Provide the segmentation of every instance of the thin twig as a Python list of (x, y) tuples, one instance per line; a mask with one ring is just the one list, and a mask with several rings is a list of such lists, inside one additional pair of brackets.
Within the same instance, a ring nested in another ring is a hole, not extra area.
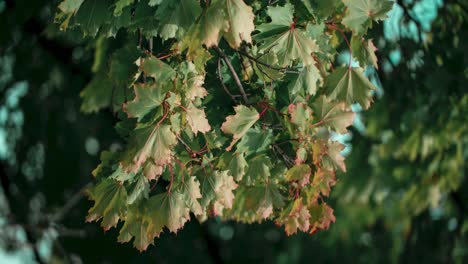
[(289, 67), (276, 67), (262, 61), (258, 58), (256, 58), (249, 54), (243, 51), (239, 51), (239, 54), (248, 58), (252, 60), (256, 63), (266, 67), (272, 70), (273, 70), (285, 73), (300, 73), (297, 71), (295, 71)]
[(226, 54), (220, 49), (218, 48), (220, 47), (215, 46), (214, 49), (223, 60), (226, 64), (230, 71), (240, 91), (244, 101), (247, 104), (249, 104), (249, 100), (245, 92), (245, 90), (242, 84), (240, 79), (230, 61)]
[(50, 221), (53, 222), (57, 222), (61, 221), (66, 214), (84, 197), (84, 190), (89, 187), (92, 183), (88, 183), (77, 192), (69, 199), (68, 200), (63, 207), (59, 209), (56, 213), (50, 216)]
[(217, 72), (218, 74), (218, 78), (220, 81), (222, 86), (225, 91), (236, 104), (237, 104), (237, 100), (235, 98), (233, 94), (231, 94), (229, 90), (224, 83), (223, 76), (222, 78), (221, 65), (221, 59), (222, 58), (218, 57), (218, 68)]

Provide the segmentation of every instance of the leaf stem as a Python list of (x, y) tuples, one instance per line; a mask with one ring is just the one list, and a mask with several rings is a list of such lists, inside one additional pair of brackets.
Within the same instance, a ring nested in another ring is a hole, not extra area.
[(348, 38), (344, 32), (344, 30), (339, 28), (336, 24), (332, 24), (328, 25), (328, 28), (340, 32), (340, 33), (345, 41), (349, 49), (349, 54), (350, 58), (349, 61), (349, 65), (348, 69), (351, 70), (352, 66), (352, 62), (353, 56), (352, 48), (350, 44), (350, 42)]

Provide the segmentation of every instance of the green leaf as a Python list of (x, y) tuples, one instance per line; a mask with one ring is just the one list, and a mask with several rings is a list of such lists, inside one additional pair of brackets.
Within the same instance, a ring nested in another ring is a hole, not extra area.
[(110, 4), (110, 0), (86, 0), (81, 6), (75, 16), (76, 22), (80, 27), (85, 35), (88, 35), (92, 37), (96, 36), (99, 30), (106, 22), (110, 20), (112, 14), (108, 8)]
[(58, 21), (62, 21), (60, 27), (61, 30), (66, 30), (68, 27), (71, 18), (76, 14), (84, 0), (65, 0), (60, 3), (58, 7), (61, 11), (62, 13), (57, 14), (56, 16), (56, 20)]
[(296, 182), (302, 187), (310, 183), (311, 169), (309, 165), (305, 164), (300, 164), (302, 165), (296, 165), (287, 171), (286, 176), (287, 180), (292, 182)]
[(267, 151), (273, 141), (273, 132), (271, 129), (267, 129), (263, 130), (259, 128), (250, 128), (245, 134), (239, 142), (237, 146), (237, 152), (245, 153), (246, 156), (249, 156), (253, 154)]
[(299, 103), (295, 104), (290, 104), (288, 108), (288, 111), (291, 117), (291, 123), (292, 123), (299, 127), (300, 130), (304, 130), (310, 123), (312, 119), (313, 113), (312, 109), (306, 104), (304, 103)]
[(248, 187), (243, 186), (238, 188), (235, 193), (235, 199), (232, 210), (228, 211), (227, 214), (230, 218), (234, 218), (238, 221), (250, 223), (257, 221), (259, 222), (270, 217), (272, 215), (275, 208), (280, 208), (284, 206), (283, 196), (281, 194), (278, 185), (270, 182), (269, 183)]
[(377, 70), (378, 68), (378, 59), (375, 53), (377, 50), (372, 40), (368, 40), (366, 41), (360, 37), (358, 36), (353, 36), (351, 39), (351, 45), (353, 56), (359, 61), (361, 66), (364, 67), (370, 65), (374, 66)]
[(371, 91), (376, 89), (374, 85), (364, 76), (362, 68), (353, 68), (341, 67), (336, 69), (326, 78), (325, 85), (325, 92), (331, 100), (340, 100), (346, 102), (347, 105), (351, 105), (358, 102), (364, 109), (368, 109), (372, 101)]
[(310, 224), (310, 215), (309, 211), (302, 201), (302, 198), (298, 198), (289, 204), (287, 208), (282, 211), (279, 217), (275, 221), (277, 225), (284, 225), (285, 227), (286, 234), (289, 235), (295, 234), (299, 230), (306, 232), (309, 230)]
[(206, 117), (205, 111), (196, 107), (195, 107), (191, 102), (187, 108), (186, 117), (187, 117), (187, 121), (192, 130), (195, 135), (199, 132), (200, 132), (204, 134), (209, 131), (211, 130), (211, 126), (210, 126)]
[(355, 116), (355, 113), (350, 110), (346, 110), (346, 104), (343, 102), (331, 102), (324, 96), (317, 98), (312, 105), (312, 107), (315, 116), (316, 124), (320, 124), (320, 126), (330, 127), (334, 129), (337, 133), (343, 134), (347, 133), (347, 128), (353, 124)]
[(174, 69), (167, 64), (155, 57), (148, 57), (150, 58), (143, 59), (141, 63), (141, 68), (147, 77), (148, 76), (154, 78), (156, 84), (158, 85), (162, 85), (166, 82), (171, 81), (175, 78), (176, 72)]
[(336, 183), (336, 173), (333, 171), (328, 170), (324, 170), (319, 168), (315, 173), (312, 182), (312, 186), (324, 196), (329, 196), (331, 189), (331, 187), (335, 185)]
[(260, 182), (267, 182), (271, 175), (271, 170), (273, 167), (271, 162), (270, 157), (264, 154), (261, 154), (247, 160), (248, 170), (244, 177), (243, 182), (248, 186), (254, 185)]
[(227, 117), (225, 122), (222, 124), (221, 129), (224, 133), (231, 134), (233, 135), (233, 140), (230, 145), (225, 150), (230, 151), (237, 141), (241, 139), (241, 137), (245, 135), (249, 129), (249, 128), (253, 126), (259, 118), (259, 114), (254, 108), (248, 107), (241, 105), (237, 105), (235, 109), (236, 114)]
[(368, 29), (372, 27), (372, 20), (377, 21), (385, 19), (387, 16), (386, 14), (392, 9), (393, 5), (393, 1), (383, 0), (343, 0), (343, 3), (348, 7), (348, 11), (346, 15), (343, 19), (342, 23), (357, 34), (361, 35), (366, 33)]
[(305, 65), (310, 65), (315, 62), (311, 54), (319, 50), (314, 40), (307, 37), (304, 30), (297, 28), (293, 19), (294, 7), (288, 3), (284, 6), (268, 7), (267, 12), (272, 20), (270, 23), (261, 24), (256, 29), (261, 32), (255, 36), (255, 40), (262, 42), (262, 44), (259, 49), (260, 52), (266, 52), (270, 51), (276, 54), (279, 66), (289, 66), (294, 62), (299, 60)]
[(322, 84), (323, 79), (315, 65), (309, 65), (304, 67), (303, 67), (295, 79), (295, 80), (291, 82), (288, 88), (289, 90), (290, 98), (292, 99), (298, 96), (304, 97), (307, 95), (315, 95), (319, 86)]
[(142, 199), (148, 199), (150, 190), (150, 187), (148, 179), (143, 173), (140, 173), (136, 175), (136, 180), (135, 178), (134, 183), (131, 184), (129, 189), (127, 202), (128, 204), (132, 204)]
[(110, 106), (112, 98), (112, 92), (114, 88), (112, 82), (105, 73), (96, 74), (89, 84), (81, 91), (80, 96), (83, 101), (81, 107), (81, 111), (85, 113), (89, 113), (96, 112), (106, 107)]
[(152, 84), (139, 83), (134, 85), (135, 96), (134, 100), (127, 103), (123, 105), (123, 108), (130, 118), (138, 118), (138, 121), (141, 121), (146, 115), (159, 106), (160, 106), (165, 99), (168, 91), (170, 90), (164, 86), (160, 86), (154, 83)]
[(156, 17), (160, 22), (158, 30), (160, 37), (164, 40), (171, 38), (176, 38), (181, 40), (185, 33), (187, 32), (191, 25), (195, 23), (196, 19), (201, 13), (201, 8), (198, 2), (194, 0), (165, 0), (160, 3), (156, 13)]
[(184, 196), (184, 200), (186, 204), (186, 205), (194, 215), (198, 216), (203, 214), (203, 210), (199, 201), (200, 198), (202, 198), (200, 187), (200, 183), (198, 181), (196, 177), (190, 176), (183, 181), (182, 180), (180, 193)]
[(132, 171), (136, 171), (150, 158), (155, 165), (161, 166), (166, 164), (171, 160), (172, 156), (173, 147), (177, 142), (176, 136), (174, 134), (170, 129), (170, 125), (156, 125), (154, 126), (149, 126), (138, 128), (134, 131), (133, 131), (129, 140), (126, 156), (122, 162), (126, 169)]
[[(254, 15), (251, 7), (245, 4), (243, 0), (225, 0), (225, 2), (223, 5), (226, 13), (228, 24), (228, 28), (224, 30), (223, 34), (226, 39), (230, 45), (234, 48), (239, 48), (243, 40), (247, 43), (252, 43), (251, 33), (255, 30), (254, 21)], [(223, 1), (219, 1), (220, 4)]]
[(237, 153), (237, 152), (232, 154), (232, 157), (229, 164), (229, 169), (230, 173), (234, 178), (237, 181), (243, 180), (242, 179), (245, 174), (248, 165), (246, 161), (243, 153)]
[(223, 208), (232, 208), (234, 197), (233, 190), (237, 189), (237, 185), (234, 180), (232, 176), (229, 175), (227, 170), (223, 171), (214, 171), (214, 173), (206, 174), (201, 174), (197, 175), (198, 178), (201, 185), (202, 196), (201, 200), (201, 204), (204, 209), (211, 206), (215, 214), (218, 215), (222, 214)]
[(310, 223), (312, 223), (310, 227), (310, 233), (312, 234), (319, 230), (325, 230), (329, 228), (330, 224), (336, 221), (336, 219), (333, 213), (333, 209), (329, 207), (326, 203), (323, 203), (319, 204), (314, 204), (311, 206), (309, 206), (310, 218)]
[(171, 232), (175, 233), (184, 226), (185, 223), (190, 219), (189, 210), (184, 200), (184, 196), (182, 194), (175, 192), (166, 192), (157, 195), (153, 197), (148, 200), (147, 213), (151, 220), (149, 224), (149, 234), (154, 237), (159, 237), (159, 235), (163, 230), (164, 227), (168, 228)]
[(122, 15), (122, 12), (123, 8), (124, 8), (132, 4), (133, 4), (134, 0), (119, 0), (115, 3), (114, 16), (118, 16)]
[(180, 45), (179, 50), (183, 51), (187, 49), (187, 57), (192, 60), (203, 53), (203, 45), (209, 48), (218, 45), (220, 38), (224, 36), (232, 48), (238, 48), (242, 42), (252, 43), (251, 34), (255, 28), (253, 23), (254, 15), (251, 7), (247, 6), (242, 0), (214, 0), (202, 15), (199, 21), (192, 26)]
[(97, 221), (102, 218), (101, 226), (106, 230), (108, 230), (112, 227), (116, 226), (119, 220), (125, 215), (127, 200), (127, 193), (124, 186), (112, 179), (105, 179), (97, 185), (87, 190), (89, 198), (94, 201), (94, 206), (88, 211), (88, 215), (86, 219), (87, 222)]
[(146, 203), (142, 204), (136, 204), (129, 207), (125, 221), (123, 226), (119, 232), (118, 241), (122, 243), (128, 242), (134, 238), (133, 245), (141, 252), (147, 249), (149, 245), (153, 244), (154, 237), (149, 231), (150, 223), (152, 220), (149, 216), (147, 212)]

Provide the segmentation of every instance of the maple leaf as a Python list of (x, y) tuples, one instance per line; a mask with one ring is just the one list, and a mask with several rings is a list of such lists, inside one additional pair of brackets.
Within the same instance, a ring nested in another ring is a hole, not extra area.
[(346, 104), (343, 102), (330, 102), (324, 95), (315, 100), (312, 106), (315, 116), (315, 118), (319, 120), (315, 123), (328, 127), (332, 127), (337, 132), (343, 134), (347, 133), (347, 128), (353, 124), (355, 116), (355, 113), (349, 110), (346, 110)]
[(149, 183), (148, 178), (146, 178), (144, 174), (140, 173), (139, 172), (133, 180), (133, 183), (129, 186), (127, 202), (129, 204), (133, 204), (137, 201), (144, 199), (148, 199), (150, 190), (150, 186)]
[(248, 160), (248, 169), (245, 176), (243, 180), (246, 185), (255, 185), (256, 183), (268, 181), (269, 176), (270, 178), (271, 172), (272, 164), (269, 156), (265, 154), (260, 154), (253, 157)]
[(331, 187), (335, 185), (336, 183), (336, 173), (333, 171), (328, 170), (319, 168), (315, 173), (312, 181), (312, 185), (315, 189), (323, 194), (323, 195), (328, 197), (331, 190)]
[(205, 111), (203, 109), (199, 109), (196, 107), (191, 103), (190, 104), (187, 108), (187, 110), (186, 114), (188, 123), (195, 135), (199, 132), (204, 133), (208, 132), (211, 130), (211, 126), (210, 126), (206, 117)]
[(302, 68), (297, 77), (294, 81), (292, 81), (288, 87), (290, 96), (290, 98), (294, 98), (299, 95), (304, 97), (307, 95), (316, 95), (317, 89), (321, 84), (323, 80), (322, 76), (321, 76), (319, 71), (315, 65), (311, 64), (306, 66)]
[(325, 92), (331, 100), (341, 100), (345, 101), (347, 105), (351, 105), (358, 102), (364, 109), (368, 109), (372, 101), (371, 92), (372, 90), (376, 90), (375, 86), (364, 76), (362, 68), (355, 68), (341, 67), (336, 69), (326, 78), (325, 85)]
[(100, 73), (95, 76), (87, 86), (81, 91), (80, 96), (83, 101), (81, 107), (81, 111), (85, 113), (89, 113), (96, 112), (104, 108), (109, 106), (111, 102), (113, 85), (111, 80), (103, 73)]
[(151, 219), (147, 214), (146, 203), (142, 204), (136, 204), (129, 207), (125, 220), (124, 224), (119, 232), (118, 241), (122, 243), (128, 242), (134, 238), (133, 243), (134, 247), (138, 249), (141, 252), (146, 250), (149, 245), (153, 244), (154, 240), (154, 236), (149, 233), (149, 226)]
[(308, 184), (310, 183), (311, 170), (310, 166), (306, 164), (302, 164), (300, 165), (296, 165), (289, 169), (286, 174), (286, 179), (287, 177), (288, 181), (293, 181), (298, 182), (299, 186), (303, 187)]
[(110, 4), (111, 0), (87, 0), (82, 3), (75, 16), (76, 24), (80, 25), (80, 27), (85, 35), (95, 37), (103, 25), (112, 18), (112, 12), (107, 8)]
[(361, 37), (357, 36), (353, 36), (351, 39), (351, 47), (353, 55), (359, 61), (361, 66), (364, 67), (368, 65), (371, 65), (378, 69), (378, 59), (375, 52), (377, 51), (377, 49), (374, 44), (372, 40), (372, 39), (366, 41)]
[(172, 81), (176, 74), (176, 71), (171, 67), (167, 64), (155, 57), (150, 57), (145, 59), (144, 59), (140, 62), (141, 64), (141, 68), (147, 77), (148, 76), (154, 78), (157, 85), (161, 85), (168, 81)]
[(253, 126), (260, 117), (258, 112), (253, 108), (242, 105), (237, 105), (235, 109), (236, 114), (227, 117), (225, 122), (222, 124), (221, 129), (224, 133), (231, 134), (233, 135), (233, 139), (230, 145), (226, 149), (226, 151), (230, 151), (237, 141), (241, 139), (241, 137), (245, 135), (249, 128)]
[(309, 229), (310, 225), (310, 214), (306, 206), (302, 203), (302, 198), (298, 198), (288, 205), (288, 207), (282, 211), (278, 219), (275, 220), (276, 224), (285, 226), (285, 230), (287, 235), (291, 235), (297, 233), (298, 229), (306, 233)]
[(343, 24), (352, 30), (357, 34), (361, 35), (366, 33), (368, 29), (372, 26), (372, 20), (377, 21), (385, 19), (387, 16), (386, 14), (392, 9), (393, 5), (393, 1), (383, 0), (343, 0), (343, 3), (348, 7), (348, 11), (346, 15), (343, 19)]
[(261, 185), (251, 186), (253, 187), (242, 186), (237, 189), (235, 193), (235, 199), (232, 210), (228, 211), (227, 215), (233, 217), (239, 221), (250, 223), (257, 221), (261, 221), (270, 217), (273, 213), (273, 208), (281, 208), (284, 204), (283, 197), (279, 190), (279, 186), (270, 182)]
[(84, 0), (63, 0), (58, 6), (58, 7), (62, 12), (62, 14), (58, 14), (55, 19), (61, 20), (64, 16), (65, 18), (61, 24), (60, 27), (61, 30), (66, 30), (69, 24), (71, 17), (76, 14)]
[(246, 161), (243, 153), (237, 153), (237, 152), (232, 154), (228, 152), (226, 152), (226, 154), (231, 156), (230, 161), (228, 166), (230, 174), (233, 176), (236, 181), (238, 181), (242, 180), (242, 179), (245, 174), (246, 170), (248, 167), (247, 161)]
[(241, 139), (237, 145), (237, 152), (243, 152), (247, 156), (257, 153), (259, 153), (267, 151), (273, 141), (273, 131), (270, 129), (250, 128), (244, 135)]
[(155, 84), (157, 83), (150, 84), (140, 83), (134, 84), (135, 96), (134, 100), (123, 105), (124, 111), (128, 113), (128, 117), (137, 117), (139, 122), (140, 120), (157, 107), (160, 106), (165, 99), (168, 91), (170, 90), (165, 87)]
[(127, 193), (125, 187), (115, 180), (109, 179), (105, 179), (94, 187), (87, 189), (87, 193), (90, 199), (94, 201), (94, 206), (88, 211), (88, 215), (86, 219), (87, 222), (97, 221), (102, 218), (101, 226), (107, 231), (112, 227), (116, 226), (118, 222), (124, 215), (126, 211)]
[(288, 111), (291, 116), (291, 123), (295, 124), (296, 125), (302, 130), (309, 124), (311, 119), (312, 119), (313, 111), (307, 104), (299, 102), (301, 103), (294, 104), (290, 104), (288, 108)]
[(318, 230), (325, 230), (329, 228), (330, 224), (336, 221), (336, 219), (333, 213), (333, 209), (329, 207), (326, 203), (323, 203), (319, 204), (315, 203), (309, 207), (310, 216), (310, 220), (311, 224), (309, 233), (313, 234)]
[(170, 38), (177, 38), (180, 40), (188, 30), (193, 23), (195, 23), (196, 19), (201, 13), (201, 8), (198, 2), (194, 0), (163, 0), (159, 5), (155, 15), (159, 22), (158, 32), (162, 39), (166, 40)]
[(151, 220), (148, 226), (148, 233), (152, 236), (159, 237), (159, 235), (163, 230), (164, 227), (168, 228), (171, 232), (175, 233), (184, 226), (185, 223), (190, 219), (189, 210), (184, 199), (184, 195), (177, 192), (165, 192), (152, 197), (148, 200), (147, 213)]
[(341, 155), (341, 151), (344, 149), (344, 145), (338, 142), (332, 142), (328, 144), (327, 150), (326, 161), (334, 168), (339, 168), (344, 172), (346, 172), (346, 166), (344, 162), (345, 158)]
[[(228, 20), (228, 25), (229, 27), (223, 34), (226, 39), (230, 45), (234, 48), (239, 48), (242, 42), (250, 43), (252, 42), (251, 33), (255, 30), (254, 21), (254, 15), (251, 7), (245, 4), (243, 0), (225, 0), (224, 6), (225, 10)], [(222, 4), (222, 1), (217, 2)]]
[(211, 205), (213, 207), (215, 214), (221, 214), (223, 208), (231, 208), (233, 202), (234, 196), (233, 191), (238, 187), (234, 180), (232, 176), (229, 175), (227, 170), (222, 171), (214, 171), (214, 173), (201, 175), (197, 175), (198, 178), (201, 185), (201, 194), (202, 192), (201, 204), (204, 209)]
[(122, 9), (130, 5), (135, 1), (133, 0), (117, 0), (119, 1), (115, 2), (114, 16), (118, 16), (122, 15)]
[(304, 30), (297, 28), (294, 20), (293, 19), (294, 8), (292, 4), (288, 3), (283, 6), (268, 6), (267, 13), (272, 20), (270, 23), (261, 24), (256, 29), (261, 32), (255, 35), (255, 39), (263, 44), (259, 48), (260, 52), (270, 51), (276, 54), (279, 66), (289, 66), (295, 61), (299, 60), (306, 66), (315, 63), (312, 57), (312, 53), (318, 51), (318, 48), (314, 40), (307, 37)]
[(197, 177), (190, 176), (181, 183), (181, 188), (180, 192), (184, 197), (185, 202), (186, 200), (186, 206), (191, 209), (189, 210), (192, 212), (197, 216), (197, 215), (201, 215), (203, 214), (203, 210), (198, 200), (202, 197), (200, 188), (200, 184), (196, 178)]
[(252, 9), (241, 0), (214, 0), (197, 23), (192, 26), (180, 45), (179, 50), (187, 50), (187, 58), (193, 59), (202, 53), (203, 45), (209, 48), (218, 45), (220, 38), (224, 36), (232, 48), (239, 48), (243, 40), (247, 43), (252, 43), (251, 34), (255, 27), (253, 22), (254, 16)]
[(157, 165), (155, 164), (151, 161), (147, 161), (144, 167), (143, 172), (143, 173), (148, 180), (156, 180), (163, 172), (163, 166)]
[(155, 165), (161, 166), (166, 164), (171, 160), (172, 150), (172, 146), (176, 144), (177, 140), (169, 125), (154, 125), (152, 126), (147, 126), (138, 128), (132, 132), (131, 136), (130, 136), (128, 148), (126, 156), (122, 162), (127, 169), (133, 171), (137, 171), (148, 158), (151, 158)]

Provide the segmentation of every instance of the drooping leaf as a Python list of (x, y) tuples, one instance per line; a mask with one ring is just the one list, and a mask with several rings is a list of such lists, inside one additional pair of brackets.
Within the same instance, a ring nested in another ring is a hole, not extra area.
[(320, 123), (321, 126), (329, 127), (333, 128), (337, 132), (343, 134), (347, 133), (347, 128), (353, 124), (355, 116), (355, 113), (350, 110), (346, 110), (346, 104), (343, 102), (330, 102), (326, 97), (322, 96), (313, 102), (312, 108), (314, 112), (315, 124)]
[(128, 113), (128, 117), (133, 117), (138, 118), (138, 122), (149, 113), (157, 107), (160, 106), (166, 97), (168, 91), (167, 86), (160, 86), (155, 83), (149, 84), (141, 83), (143, 84), (135, 84), (134, 87), (135, 92), (135, 96), (134, 100), (124, 104), (124, 111)]
[(185, 200), (187, 206), (193, 214), (197, 216), (203, 214), (203, 210), (200, 204), (199, 199), (202, 198), (200, 187), (200, 183), (198, 181), (195, 176), (191, 176), (187, 178), (181, 183), (181, 189), (180, 193), (184, 196), (184, 202)]
[(122, 243), (128, 242), (134, 238), (133, 243), (134, 247), (137, 248), (140, 252), (146, 250), (149, 245), (153, 244), (154, 240), (154, 236), (149, 231), (149, 225), (152, 220), (147, 213), (146, 204), (145, 202), (143, 205), (139, 204), (135, 204), (129, 208), (124, 224), (119, 233), (118, 241)]
[(284, 6), (269, 6), (267, 12), (272, 20), (270, 23), (261, 24), (256, 29), (261, 32), (254, 37), (263, 44), (260, 47), (260, 52), (272, 52), (276, 54), (279, 66), (289, 66), (294, 62), (299, 60), (306, 66), (314, 63), (312, 53), (317, 51), (318, 48), (314, 40), (308, 38), (304, 32), (304, 30), (296, 27), (296, 23), (293, 18), (294, 6), (288, 3)]
[(290, 98), (294, 98), (299, 95), (304, 97), (307, 95), (315, 95), (319, 86), (320, 86), (323, 80), (318, 69), (312, 64), (302, 68), (302, 69), (297, 76), (295, 80), (291, 82), (288, 88), (289, 90)]
[(285, 205), (283, 199), (284, 199), (279, 190), (279, 186), (270, 182), (265, 184), (248, 187), (243, 186), (238, 188), (235, 193), (235, 199), (232, 210), (228, 211), (228, 215), (239, 221), (250, 223), (257, 221), (261, 221), (268, 218), (272, 215), (274, 208), (279, 208)]
[(250, 127), (252, 127), (259, 118), (259, 114), (254, 108), (248, 107), (241, 105), (237, 105), (235, 109), (236, 114), (227, 117), (225, 122), (222, 124), (221, 129), (224, 133), (231, 134), (233, 135), (233, 140), (230, 145), (225, 149), (229, 152), (239, 139), (246, 134)]
[(202, 192), (201, 204), (203, 208), (207, 208), (211, 206), (213, 209), (215, 214), (221, 214), (224, 207), (225, 208), (231, 208), (233, 202), (234, 196), (233, 191), (238, 187), (233, 178), (233, 177), (228, 174), (228, 171), (216, 171), (208, 175), (203, 173), (197, 175), (201, 186), (201, 194)]
[(302, 198), (298, 198), (289, 204), (286, 209), (283, 210), (278, 219), (275, 220), (276, 224), (285, 226), (285, 230), (287, 235), (291, 235), (297, 233), (298, 229), (306, 233), (309, 229), (310, 225), (310, 214), (308, 210), (306, 205), (303, 205)]
[(265, 129), (263, 130), (259, 128), (250, 128), (240, 140), (237, 146), (237, 152), (243, 152), (247, 157), (255, 153), (260, 153), (268, 150), (273, 140), (273, 131), (270, 129)]
[(184, 200), (184, 196), (177, 192), (165, 192), (152, 197), (148, 200), (147, 213), (151, 220), (148, 227), (149, 227), (149, 235), (157, 238), (165, 226), (171, 232), (175, 233), (184, 226), (185, 223), (190, 219), (189, 210)]
[(92, 37), (96, 36), (99, 30), (106, 22), (110, 20), (112, 14), (108, 7), (110, 3), (110, 0), (88, 0), (84, 1), (75, 16), (76, 22), (80, 27), (85, 35), (88, 35)]
[(329, 228), (330, 224), (336, 221), (336, 219), (333, 213), (333, 209), (329, 207), (326, 203), (323, 203), (319, 204), (314, 204), (310, 206), (309, 205), (310, 218), (311, 222), (310, 231), (308, 231), (312, 234), (318, 231), (319, 230), (325, 230)]
[(94, 206), (88, 211), (88, 215), (86, 219), (87, 222), (97, 221), (102, 218), (101, 226), (106, 230), (108, 230), (112, 227), (116, 226), (120, 219), (124, 217), (126, 210), (127, 193), (125, 187), (115, 180), (110, 179), (106, 179), (95, 186), (87, 190), (90, 199), (94, 201)]
[(351, 39), (351, 46), (353, 55), (360, 63), (360, 64), (363, 68), (366, 66), (371, 65), (377, 69), (378, 69), (378, 59), (375, 52), (377, 51), (377, 49), (371, 39), (366, 41), (361, 38), (362, 37), (357, 36), (353, 36)]
[(289, 169), (286, 174), (286, 178), (290, 181), (292, 181), (296, 182), (302, 187), (310, 183), (311, 169), (309, 165), (305, 164), (300, 164), (302, 165), (296, 165)]
[(356, 33), (360, 35), (366, 33), (368, 29), (372, 26), (372, 21), (377, 21), (385, 19), (387, 16), (386, 14), (392, 9), (393, 5), (393, 1), (383, 0), (343, 0), (343, 3), (348, 7), (348, 11), (346, 15), (343, 19), (343, 24), (345, 25)]
[(176, 38), (181, 39), (188, 30), (191, 25), (195, 22), (196, 18), (200, 15), (201, 11), (199, 3), (195, 0), (163, 0), (159, 5), (156, 14), (156, 16), (160, 23), (158, 28), (159, 34), (164, 41), (170, 38)]
[(210, 126), (206, 117), (205, 111), (196, 107), (191, 103), (190, 104), (187, 108), (186, 117), (187, 115), (187, 121), (195, 135), (199, 132), (204, 133), (208, 132), (211, 130), (211, 126)]
[(351, 105), (358, 102), (364, 109), (368, 109), (372, 101), (371, 91), (376, 89), (374, 85), (370, 82), (368, 78), (364, 76), (362, 68), (353, 68), (341, 67), (334, 70), (333, 73), (328, 76), (325, 82), (325, 91), (330, 100), (340, 100), (346, 102), (347, 105)]
[(176, 136), (174, 134), (171, 130), (169, 125), (154, 125), (138, 128), (132, 132), (129, 142), (127, 153), (127, 157), (122, 161), (123, 165), (129, 170), (134, 171), (138, 170), (147, 159), (151, 159), (154, 164), (159, 166), (167, 164), (171, 159), (173, 149), (172, 148), (177, 142)]

